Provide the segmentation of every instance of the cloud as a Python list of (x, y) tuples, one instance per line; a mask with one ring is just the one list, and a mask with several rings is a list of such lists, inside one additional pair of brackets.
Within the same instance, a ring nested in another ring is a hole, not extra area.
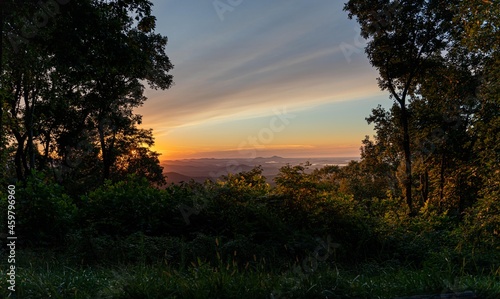
[[(173, 72), (175, 84), (171, 89), (164, 91), (147, 90), (148, 102), (137, 112), (144, 115), (144, 126), (153, 128), (158, 142), (166, 143), (179, 128), (207, 126), (214, 122), (233, 122), (238, 119), (255, 118), (271, 115), (273, 108), (282, 107), (299, 110), (337, 101), (348, 101), (378, 95), (378, 88), (375, 80), (376, 74), (363, 54), (353, 58), (349, 64), (339, 46), (343, 42), (351, 42), (356, 36), (355, 25), (342, 10), (343, 4), (337, 1), (307, 0), (270, 1), (258, 0), (245, 0), (231, 12), (227, 12), (221, 22), (210, 1), (173, 0), (165, 2), (156, 0), (154, 12), (158, 18), (158, 31), (169, 36), (168, 54), (175, 66)], [(227, 128), (234, 133), (238, 128)]]

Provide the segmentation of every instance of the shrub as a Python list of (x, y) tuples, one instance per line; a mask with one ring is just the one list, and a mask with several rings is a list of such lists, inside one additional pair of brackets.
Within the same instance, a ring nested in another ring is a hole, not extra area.
[(266, 178), (262, 174), (263, 170), (261, 166), (258, 166), (249, 171), (232, 174), (231, 173), (226, 176), (222, 176), (221, 180), (217, 180), (217, 191), (221, 197), (225, 197), (228, 199), (242, 202), (252, 200), (266, 195), (270, 190), (270, 185), (266, 182)]
[(162, 198), (165, 197), (164, 191), (151, 187), (146, 179), (133, 176), (129, 176), (127, 180), (114, 183), (108, 181), (101, 187), (81, 198), (83, 202), (81, 215), (83, 227), (91, 228), (95, 234), (99, 235), (126, 236), (138, 232), (143, 232), (149, 234), (157, 232), (159, 225), (159, 218), (163, 205)]
[(17, 220), (16, 229), (18, 234), (28, 243), (35, 245), (64, 245), (59, 243), (64, 239), (64, 237), (74, 226), (77, 213), (77, 209), (73, 201), (64, 191), (62, 187), (48, 178), (42, 173), (35, 173), (26, 180), (24, 186), (18, 184), (16, 192), (16, 216)]
[(457, 247), (464, 256), (474, 264), (474, 268), (479, 271), (488, 270), (491, 268), (500, 269), (500, 201), (498, 200), (499, 192), (485, 197), (478, 200), (474, 207), (468, 210), (465, 220), (460, 228), (456, 232), (462, 240)]

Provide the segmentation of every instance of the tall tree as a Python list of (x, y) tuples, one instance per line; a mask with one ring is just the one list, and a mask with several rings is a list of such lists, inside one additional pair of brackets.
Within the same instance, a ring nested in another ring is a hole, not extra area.
[(477, 185), (471, 171), (473, 165), (474, 147), (477, 140), (477, 136), (472, 129), (474, 116), (477, 112), (479, 101), (476, 90), (480, 83), (481, 70), (479, 61), (475, 55), (471, 55), (458, 41), (443, 55), (441, 63), (436, 63), (433, 72), (429, 72), (420, 82), (417, 92), (419, 97), (411, 103), (414, 119), (415, 132), (414, 137), (414, 146), (422, 162), (424, 175), (427, 179), (426, 185), (430, 192), (430, 197), (442, 210), (456, 208), (459, 214), (474, 201)]
[[(51, 61), (45, 47), (41, 41), (47, 37), (51, 29), (50, 25), (44, 26), (38, 23), (36, 18), (29, 20), (24, 16), (35, 15), (37, 11), (34, 1), (24, 1), (18, 5), (11, 5), (8, 14), (8, 18), (4, 19), (4, 33), (8, 38), (10, 47), (4, 47), (4, 57), (2, 73), (2, 94), (6, 99), (9, 112), (6, 116), (8, 128), (16, 143), (15, 162), (15, 167), (18, 179), (24, 179), (29, 171), (35, 168), (34, 162), (36, 149), (34, 143), (34, 133), (35, 110), (37, 103), (40, 99), (40, 94), (47, 86), (47, 75)], [(20, 38), (19, 33), (32, 39), (28, 42), (19, 43)]]
[[(172, 76), (168, 73), (173, 67), (165, 52), (167, 38), (155, 33), (155, 18), (152, 14), (152, 3), (146, 0), (114, 1), (85, 0), (70, 2), (53, 9), (52, 17), (41, 23), (27, 22), (35, 32), (26, 37), (26, 15), (36, 15), (42, 9), (32, 1), (20, 11), (11, 14), (9, 25), (9, 36), (17, 36), (7, 54), (6, 69), (2, 78), (2, 90), (8, 94), (9, 114), (9, 132), (15, 138), (16, 153), (14, 158), (18, 178), (23, 179), (30, 170), (39, 167), (56, 167), (60, 165), (68, 166), (66, 170), (77, 169), (76, 164), (66, 159), (79, 151), (79, 164), (92, 157), (95, 164), (100, 165), (102, 179), (107, 179), (123, 148), (116, 147), (131, 134), (135, 134), (142, 118), (132, 110), (144, 103), (144, 81), (152, 88), (168, 89), (172, 83)], [(151, 142), (143, 144), (151, 146)]]
[(470, 211), (466, 228), (469, 236), (465, 241), (472, 245), (476, 253), (486, 249), (497, 253), (500, 246), (500, 219), (499, 215), (500, 207), (500, 145), (498, 141), (500, 137), (500, 0), (462, 0), (460, 6), (460, 12), (456, 19), (465, 25), (466, 30), (462, 36), (462, 43), (473, 53), (481, 59), (481, 67), (477, 72), (480, 76), (480, 85), (476, 92), (479, 102), (478, 111), (472, 116), (473, 124), (471, 130), (477, 137), (474, 147), (474, 152), (476, 159), (473, 160), (475, 165), (474, 171), (482, 180), (482, 185), (475, 206)]
[[(462, 37), (463, 44), (473, 53), (481, 59), (481, 84), (477, 90), (477, 95), (480, 99), (479, 108), (473, 118), (474, 124), (472, 129), (478, 137), (475, 146), (475, 153), (477, 157), (475, 161), (478, 166), (477, 172), (481, 174), (483, 181), (482, 195), (490, 206), (489, 209), (494, 210), (493, 205), (499, 206), (500, 184), (500, 146), (498, 142), (500, 138), (500, 14), (500, 0), (485, 0), (479, 1), (461, 0), (460, 13), (456, 18), (463, 23), (466, 29)], [(483, 209), (488, 207), (483, 201)]]
[[(83, 38), (66, 36), (73, 39), (78, 48), (65, 59), (72, 61), (77, 59), (82, 76), (92, 79), (85, 83), (86, 93), (86, 105), (91, 108), (86, 116), (87, 129), (96, 131), (102, 157), (103, 179), (109, 178), (112, 167), (119, 155), (116, 145), (120, 140), (116, 140), (140, 122), (140, 117), (133, 115), (133, 108), (140, 106), (144, 101), (142, 80), (147, 80), (152, 88), (169, 88), (172, 82), (172, 77), (167, 72), (173, 67), (165, 54), (166, 38), (154, 33), (155, 20), (151, 13), (151, 3), (147, 1), (136, 1), (126, 4), (121, 1), (103, 3), (96, 3), (97, 10), (83, 10), (77, 7), (71, 12), (86, 22), (79, 23), (84, 34)], [(106, 30), (95, 33), (96, 26)], [(134, 27), (133, 13), (137, 22)], [(84, 16), (79, 14), (83, 11), (87, 11)], [(89, 19), (93, 21), (90, 25)]]
[(419, 77), (423, 76), (433, 66), (433, 59), (444, 51), (449, 43), (448, 36), (454, 15), (452, 11), (454, 2), (446, 2), (435, 0), (419, 0), (415, 1), (403, 0), (399, 1), (385, 0), (350, 0), (345, 5), (344, 9), (349, 12), (349, 18), (356, 18), (361, 27), (361, 35), (369, 41), (365, 50), (372, 65), (378, 69), (380, 75), (378, 82), (381, 89), (390, 91), (390, 96), (399, 105), (399, 123), (401, 127), (402, 137), (400, 141), (404, 156), (405, 172), (404, 184), (406, 201), (410, 215), (415, 215), (412, 196), (412, 155), (410, 129), (410, 117), (409, 104), (417, 86)]

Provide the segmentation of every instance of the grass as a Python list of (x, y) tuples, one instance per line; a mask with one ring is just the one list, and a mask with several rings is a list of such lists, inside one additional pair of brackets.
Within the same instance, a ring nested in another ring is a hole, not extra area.
[[(55, 254), (30, 252), (19, 252), (18, 257), (23, 260), (17, 265), (16, 292), (17, 298), (73, 298), (77, 299), (92, 298), (115, 298), (119, 299), (160, 298), (281, 298), (387, 298), (423, 294), (435, 294), (466, 291), (474, 291), (481, 299), (500, 298), (500, 276), (497, 270), (487, 274), (471, 275), (451, 266), (443, 269), (415, 269), (407, 266), (384, 264), (365, 264), (350, 269), (324, 263), (313, 272), (307, 273), (297, 265), (291, 265), (288, 270), (274, 270), (267, 264), (260, 262), (249, 265), (238, 265), (230, 261), (224, 262), (220, 258), (216, 265), (212, 265), (199, 259), (183, 269), (164, 263), (149, 265), (141, 263), (128, 265), (79, 266)], [(0, 281), (0, 298), (7, 298), (9, 294), (6, 279)], [(5, 263), (0, 270), (2, 277), (6, 277)]]

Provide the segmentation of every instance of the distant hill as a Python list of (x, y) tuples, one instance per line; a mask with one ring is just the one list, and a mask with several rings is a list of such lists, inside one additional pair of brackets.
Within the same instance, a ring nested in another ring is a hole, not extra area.
[(359, 160), (358, 157), (313, 158), (285, 158), (277, 156), (271, 157), (260, 157), (253, 159), (198, 159), (170, 160), (162, 161), (161, 165), (164, 167), (164, 173), (167, 177), (167, 182), (170, 183), (188, 182), (192, 179), (197, 182), (203, 183), (207, 179), (215, 180), (229, 173), (235, 173), (243, 171), (249, 171), (254, 167), (260, 165), (263, 170), (263, 174), (269, 183), (273, 185), (273, 180), (279, 172), (280, 168), (289, 164), (293, 166), (307, 161), (311, 163), (310, 169), (320, 168), (326, 165), (335, 165), (344, 166), (351, 160)]
[(258, 157), (254, 159), (257, 160), (280, 160), (287, 159), (279, 156), (273, 156), (271, 157)]
[(167, 182), (168, 184), (173, 183), (177, 184), (181, 182), (190, 182), (188, 181), (193, 180), (196, 182), (202, 183), (206, 181), (206, 179), (210, 179), (208, 176), (204, 177), (193, 177), (185, 175), (175, 172), (165, 172), (164, 174), (167, 178)]

